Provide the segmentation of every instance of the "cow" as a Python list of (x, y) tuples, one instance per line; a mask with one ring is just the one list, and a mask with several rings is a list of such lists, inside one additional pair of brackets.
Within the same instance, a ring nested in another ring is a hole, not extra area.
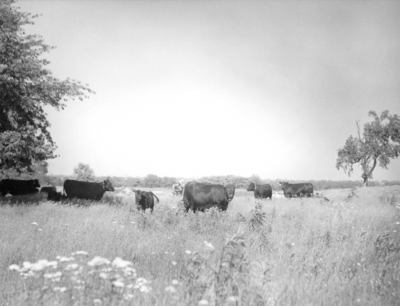
[(282, 188), (284, 194), (286, 198), (299, 197), (305, 196), (308, 197), (313, 196), (313, 185), (310, 183), (304, 183), (290, 184), (287, 182), (279, 182)]
[(102, 182), (87, 182), (67, 179), (64, 183), (64, 187), (63, 185), (65, 195), (69, 198), (75, 198), (91, 200), (99, 201), (103, 196), (106, 191), (115, 191), (115, 190), (111, 183), (108, 179)]
[(261, 198), (261, 199), (266, 198), (270, 198), (271, 201), (272, 199), (272, 189), (270, 185), (268, 184), (255, 184), (252, 182), (248, 185), (247, 191), (254, 191), (254, 196), (256, 199)]
[(47, 200), (50, 201), (58, 202), (64, 200), (68, 199), (68, 197), (63, 195), (61, 192), (53, 191), (55, 190), (50, 190), (47, 195)]
[(46, 187), (42, 187), (40, 190), (41, 193), (49, 193), (51, 191), (57, 192), (57, 190), (55, 186), (44, 186)]
[(39, 182), (37, 179), (31, 180), (20, 180), (8, 179), (4, 179), (0, 181), (0, 193), (4, 196), (8, 194), (9, 194), (13, 195), (11, 196), (28, 194), (37, 193), (40, 186)]
[(135, 199), (136, 205), (138, 210), (142, 210), (144, 211), (148, 208), (150, 208), (152, 214), (154, 207), (154, 198), (158, 199), (157, 200), (157, 203), (159, 203), (159, 199), (158, 198), (154, 193), (150, 191), (146, 191), (134, 190), (135, 194)]
[(183, 201), (186, 212), (190, 209), (194, 212), (198, 211), (203, 211), (214, 206), (223, 211), (226, 211), (228, 206), (229, 202), (233, 199), (235, 191), (235, 186), (231, 184), (224, 187), (223, 185), (215, 184), (209, 184), (192, 181), (186, 184), (184, 189), (183, 196)]

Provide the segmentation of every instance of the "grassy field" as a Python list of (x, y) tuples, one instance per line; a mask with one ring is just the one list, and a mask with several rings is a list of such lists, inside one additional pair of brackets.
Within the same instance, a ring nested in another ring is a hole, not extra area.
[[(180, 212), (177, 207), (178, 197), (172, 197), (169, 190), (159, 195), (160, 201), (153, 214), (138, 212), (133, 204), (133, 197), (107, 193), (101, 203), (88, 205), (83, 201), (73, 205), (64, 205), (48, 202), (39, 196), (19, 199), (1, 199), (0, 214), (1, 245), (0, 250), (0, 305), (399, 305), (400, 297), (400, 186), (356, 189), (354, 193), (347, 189), (324, 191), (324, 198), (256, 200), (245, 190), (238, 190), (226, 213), (215, 210), (197, 214)], [(22, 200), (31, 200), (31, 204), (21, 204)]]

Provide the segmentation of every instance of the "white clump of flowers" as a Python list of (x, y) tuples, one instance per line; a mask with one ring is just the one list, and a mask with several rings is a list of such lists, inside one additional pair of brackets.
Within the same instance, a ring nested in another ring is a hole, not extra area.
[(192, 253), (190, 250), (186, 250), (185, 253), (189, 255)]
[(172, 261), (171, 264), (173, 265), (177, 265), (177, 262), (176, 261)]
[(55, 267), (57, 266), (57, 262), (49, 262), (48, 260), (44, 259), (39, 261), (35, 263), (26, 262), (23, 262), (23, 270), (40, 271), (41, 271), (47, 268), (48, 267)]
[(178, 285), (179, 283), (180, 282), (174, 279), (172, 281), (173, 286), (174, 285)]
[(101, 305), (102, 303), (103, 302), (99, 299), (94, 299), (93, 302), (94, 305)]
[(114, 281), (111, 283), (116, 287), (121, 287), (121, 288), (125, 286), (125, 285), (122, 281), (118, 280)]
[(207, 300), (203, 299), (199, 301), (198, 304), (200, 306), (204, 306), (209, 305), (209, 302)]
[(65, 287), (55, 287), (54, 286), (53, 291), (57, 292), (57, 291), (61, 292), (61, 293), (66, 291), (68, 289)]
[(13, 270), (18, 271), (20, 270), (20, 267), (18, 265), (14, 264), (13, 264), (9, 266), (9, 270)]
[(75, 270), (79, 267), (79, 265), (75, 263), (71, 264), (68, 264), (65, 268), (66, 271)]
[(114, 267), (121, 268), (125, 268), (130, 266), (134, 264), (133, 263), (129, 261), (126, 261), (119, 257), (117, 257), (113, 260), (112, 264)]
[(215, 248), (210, 242), (204, 241), (204, 242), (206, 249), (211, 250), (209, 251), (214, 251), (215, 249)]
[(75, 259), (72, 257), (59, 256), (55, 257), (61, 262), (65, 262), (72, 261)]
[(171, 294), (176, 293), (177, 290), (176, 289), (174, 286), (167, 286), (165, 289), (166, 292), (171, 293)]
[(142, 277), (141, 277), (137, 279), (135, 284), (134, 287), (134, 288), (139, 290), (140, 292), (147, 293), (151, 291), (151, 287), (149, 285), (149, 281)]
[(101, 256), (95, 256), (92, 260), (88, 262), (88, 265), (91, 266), (98, 266), (106, 264), (110, 264), (110, 261), (108, 259), (100, 257)]
[(38, 225), (38, 223), (37, 222), (33, 222), (30, 224), (34, 225)]
[(85, 251), (78, 251), (74, 253), (77, 255), (86, 255), (86, 257), (89, 253)]

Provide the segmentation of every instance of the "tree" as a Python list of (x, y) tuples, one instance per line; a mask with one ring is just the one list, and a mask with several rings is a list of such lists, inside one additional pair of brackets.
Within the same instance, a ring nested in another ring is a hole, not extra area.
[(73, 98), (77, 97), (81, 100), (86, 97), (85, 93), (93, 93), (87, 86), (70, 79), (61, 81), (54, 77), (50, 71), (44, 67), (50, 63), (41, 56), (53, 48), (45, 44), (40, 35), (29, 35), (24, 32), (24, 26), (35, 24), (32, 20), (39, 16), (28, 13), (20, 12), (18, 7), (14, 7), (15, 0), (0, 0), (0, 168), (3, 173), (7, 171), (27, 172), (34, 172), (33, 165), (56, 157), (54, 153), (56, 146), (49, 132), (50, 123), (43, 108), (47, 105), (52, 106), (59, 110), (64, 108), (68, 97)]
[(90, 167), (88, 164), (79, 163), (77, 167), (74, 168), (73, 173), (77, 180), (88, 181), (94, 181), (95, 179), (94, 172)]
[(356, 137), (350, 136), (346, 141), (344, 147), (339, 149), (336, 164), (337, 169), (341, 168), (350, 176), (353, 171), (353, 166), (358, 163), (361, 167), (364, 186), (368, 186), (368, 179), (372, 179), (372, 174), (377, 164), (381, 167), (387, 169), (387, 165), (390, 163), (390, 159), (397, 158), (400, 153), (400, 119), (398, 115), (390, 115), (388, 111), (384, 111), (379, 117), (374, 111), (370, 111), (369, 115), (374, 121), (364, 124), (364, 134), (361, 137), (359, 122), (356, 122), (358, 133)]

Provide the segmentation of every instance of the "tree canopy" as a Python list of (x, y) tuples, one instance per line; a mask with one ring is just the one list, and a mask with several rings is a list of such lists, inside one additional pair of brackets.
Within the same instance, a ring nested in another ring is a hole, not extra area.
[(54, 153), (56, 146), (49, 132), (50, 123), (47, 118), (43, 106), (52, 106), (59, 110), (64, 108), (67, 98), (77, 98), (82, 99), (86, 97), (85, 93), (92, 93), (88, 86), (76, 81), (68, 79), (62, 81), (54, 77), (46, 67), (50, 62), (43, 58), (43, 54), (49, 52), (53, 47), (46, 45), (40, 35), (25, 34), (24, 27), (35, 23), (31, 21), (39, 16), (28, 13), (22, 12), (15, 6), (15, 0), (1, 0), (0, 5), (0, 168), (3, 173), (7, 171), (27, 172), (33, 172), (35, 164), (55, 157)]
[(370, 111), (369, 115), (374, 120), (365, 124), (363, 134), (361, 136), (359, 122), (357, 122), (358, 136), (350, 136), (346, 141), (344, 147), (339, 149), (336, 164), (337, 169), (341, 168), (350, 176), (353, 171), (354, 164), (359, 164), (362, 170), (362, 176), (365, 186), (369, 185), (367, 180), (372, 178), (372, 174), (377, 164), (381, 167), (387, 169), (390, 159), (397, 158), (400, 153), (400, 119), (398, 115), (390, 115), (388, 111), (383, 111), (379, 117), (375, 111)]
[(75, 167), (73, 171), (75, 176), (77, 180), (88, 181), (93, 181), (95, 180), (94, 171), (88, 164), (80, 163), (79, 163), (77, 167)]

